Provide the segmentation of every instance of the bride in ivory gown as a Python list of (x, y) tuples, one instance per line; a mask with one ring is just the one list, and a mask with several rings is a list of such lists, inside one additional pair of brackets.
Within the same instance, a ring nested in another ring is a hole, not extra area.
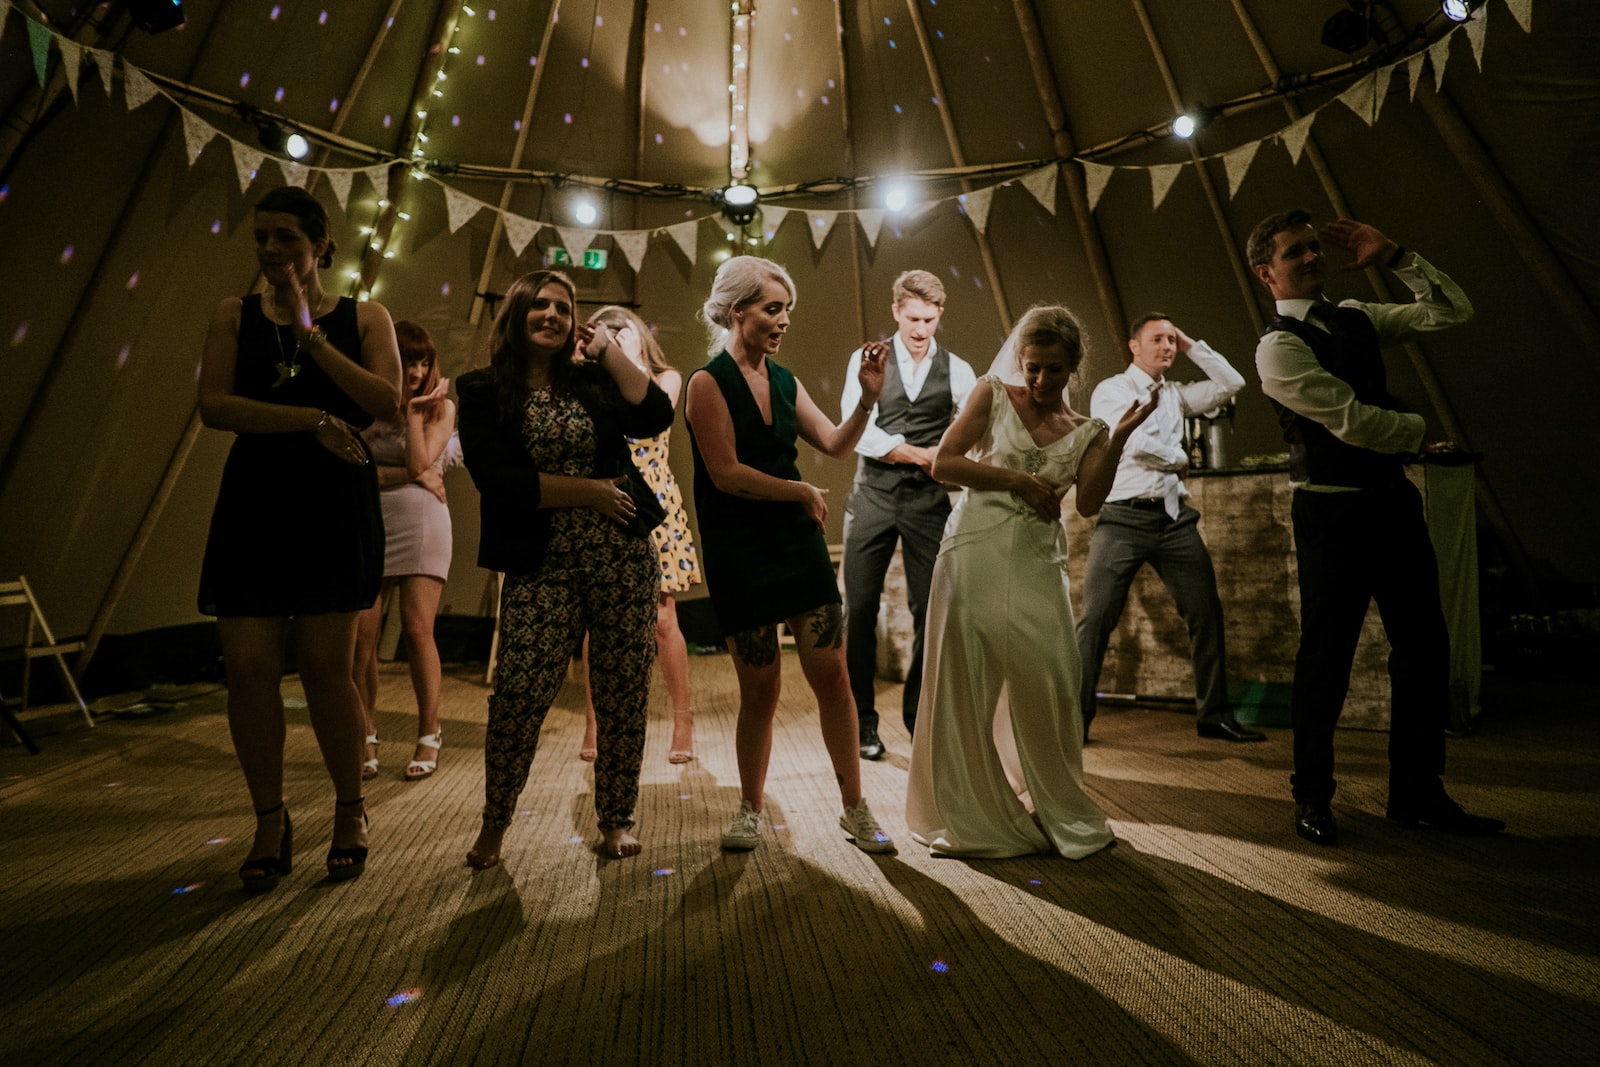
[(1108, 494), (1126, 437), (1154, 410), (1157, 394), (1127, 412), (1114, 430), (1067, 407), (1064, 389), (1083, 356), (1081, 327), (1065, 307), (1040, 306), (1025, 314), (941, 441), (934, 467), (935, 478), (964, 487), (949, 518), (935, 567), (928, 611), (923, 686), (909, 772), (907, 819), (912, 837), (938, 855), (996, 859), (1053, 850), (1075, 860), (1113, 843), (1105, 815), (1082, 790), (1080, 673), (1066, 567), (1067, 543), (1060, 513), (1063, 495), (1077, 481), (1077, 511), (1087, 517), (1097, 512)]

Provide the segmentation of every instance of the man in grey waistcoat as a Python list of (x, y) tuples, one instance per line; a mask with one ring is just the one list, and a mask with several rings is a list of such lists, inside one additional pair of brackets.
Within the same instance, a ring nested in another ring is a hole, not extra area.
[[(935, 275), (923, 270), (907, 270), (894, 281), (892, 311), (897, 327), (882, 393), (870, 410), (868, 424), (857, 446), (858, 470), (846, 510), (843, 565), (847, 622), (847, 667), (860, 721), (860, 754), (867, 760), (881, 759), (885, 750), (879, 735), (874, 689), (877, 654), (876, 626), (885, 577), (897, 542), (901, 548), (914, 631), (912, 657), (903, 692), (902, 715), (908, 732), (913, 731), (920, 694), (926, 610), (934, 564), (950, 508), (948, 488), (933, 479), (931, 471), (938, 443), (977, 380), (970, 365), (937, 343), (935, 337), (945, 302), (945, 287)], [(856, 378), (862, 351), (850, 355), (841, 402), (841, 416), (848, 417), (863, 400)]]

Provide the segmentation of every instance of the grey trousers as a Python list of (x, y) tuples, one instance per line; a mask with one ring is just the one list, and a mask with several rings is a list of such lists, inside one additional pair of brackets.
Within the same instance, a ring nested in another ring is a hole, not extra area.
[(1124, 608), (1130, 586), (1140, 568), (1149, 562), (1172, 596), (1189, 633), (1199, 722), (1232, 722), (1225, 665), (1225, 639), (1222, 611), (1211, 558), (1197, 530), (1198, 512), (1184, 504), (1176, 521), (1162, 512), (1109, 503), (1103, 507), (1092, 535), (1076, 632), (1083, 668), (1082, 711), (1086, 729), (1096, 710), (1095, 696), (1104, 656)]

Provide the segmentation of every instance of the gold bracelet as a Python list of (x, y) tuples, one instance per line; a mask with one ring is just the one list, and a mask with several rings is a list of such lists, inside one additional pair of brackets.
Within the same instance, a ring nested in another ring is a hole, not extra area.
[(297, 355), (308, 355), (326, 341), (326, 334), (321, 326), (313, 326), (307, 334), (300, 342), (297, 347)]
[(320, 410), (319, 414), (319, 418), (312, 431), (314, 435), (319, 434), (328, 421), (330, 417), (326, 410)]

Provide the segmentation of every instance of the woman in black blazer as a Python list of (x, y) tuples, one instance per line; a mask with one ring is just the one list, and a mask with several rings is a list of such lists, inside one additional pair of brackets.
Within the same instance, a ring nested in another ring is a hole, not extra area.
[(486, 800), (481, 831), (465, 862), (482, 870), (499, 863), (501, 843), (529, 771), (543, 721), (586, 632), (590, 635), (599, 752), (595, 765), (595, 806), (607, 856), (637, 855), (641, 846), (631, 831), (642, 755), (649, 684), (655, 653), (655, 603), (659, 576), (647, 530), (638, 530), (626, 476), (631, 467), (625, 438), (656, 435), (671, 424), (674, 409), (665, 394), (613, 344), (605, 326), (576, 325), (574, 285), (560, 272), (538, 270), (515, 281), (508, 292), (492, 333), (490, 366), (459, 377), (460, 438), (467, 467), (481, 495), (479, 565), (507, 574), (501, 602), (500, 649), (486, 739)]

